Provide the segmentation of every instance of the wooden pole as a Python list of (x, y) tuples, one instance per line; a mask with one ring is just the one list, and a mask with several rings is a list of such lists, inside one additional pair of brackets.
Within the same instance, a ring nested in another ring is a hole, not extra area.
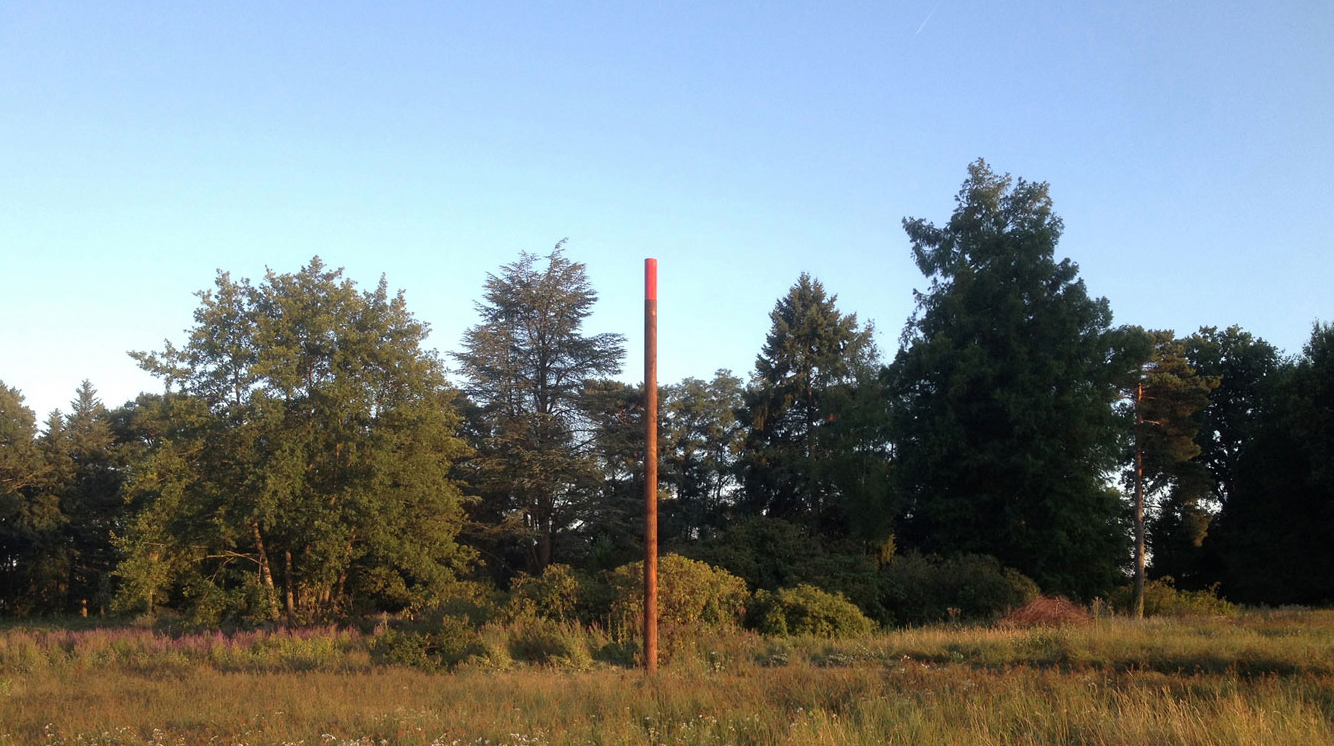
[(658, 660), (657, 617), (657, 437), (658, 411), (657, 380), (657, 260), (649, 257), (645, 262), (645, 490), (645, 551), (644, 574), (645, 599), (644, 612), (644, 657), (646, 670), (649, 674), (656, 672)]

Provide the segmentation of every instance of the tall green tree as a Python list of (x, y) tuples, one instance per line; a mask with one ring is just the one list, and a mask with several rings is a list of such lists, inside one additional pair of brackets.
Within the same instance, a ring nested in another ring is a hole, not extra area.
[(1220, 509), (1238, 489), (1242, 454), (1257, 438), (1260, 426), (1271, 419), (1273, 413), (1275, 384), (1283, 368), (1282, 356), (1273, 345), (1236, 326), (1221, 331), (1215, 327), (1204, 327), (1183, 342), (1188, 363), (1199, 375), (1217, 379), (1219, 384), (1211, 393), (1208, 405), (1196, 413), (1199, 421), (1197, 441), (1201, 451), (1197, 460), (1208, 469), (1212, 478), (1211, 497)]
[(451, 390), (436, 355), (422, 347), (428, 329), (408, 312), (402, 292), (391, 297), (383, 279), (374, 291), (364, 292), (316, 258), (294, 275), (270, 271), (259, 285), (219, 272), (214, 291), (204, 291), (185, 347), (135, 355), (144, 368), (165, 380), (168, 390), (157, 416), (147, 401), (141, 426), (161, 427), (147, 459), (134, 471), (126, 492), (139, 509), (122, 533), (121, 605), (171, 603), (208, 622), (226, 615), (268, 619), (282, 614), (292, 624), (374, 609), (393, 609), (424, 603), (470, 567), (473, 552), (457, 543), (465, 499), (450, 473), (451, 464), (466, 454)]
[(727, 370), (718, 370), (711, 381), (689, 378), (663, 388), (659, 445), (663, 460), (659, 470), (660, 482), (672, 498), (662, 504), (664, 517), (661, 535), (689, 541), (698, 538), (703, 530), (719, 525), (738, 497), (737, 465), (743, 449), (746, 432), (736, 413), (744, 406), (744, 388), (740, 379)]
[(821, 282), (803, 273), (787, 294), (779, 299), (770, 315), (772, 326), (759, 356), (745, 400), (744, 422), (747, 432), (742, 463), (745, 505), (756, 513), (803, 523), (817, 530), (846, 533), (851, 523), (864, 528), (872, 524), (849, 520), (849, 510), (862, 510), (874, 503), (883, 516), (886, 493), (875, 492), (885, 485), (883, 468), (887, 455), (882, 429), (862, 420), (883, 399), (878, 396), (857, 403), (857, 389), (876, 387), (877, 354), (870, 325), (860, 325), (855, 314), (844, 314), (836, 308), (836, 296), (827, 294)]
[(462, 351), (454, 354), (465, 381), (464, 390), (476, 409), (477, 454), (470, 465), (473, 480), (483, 498), (474, 515), (486, 523), (505, 527), (489, 551), (492, 560), (511, 561), (517, 549), (527, 570), (536, 573), (551, 563), (558, 539), (577, 522), (598, 488), (599, 470), (593, 454), (595, 435), (586, 415), (585, 396), (588, 382), (619, 373), (624, 355), (624, 340), (619, 334), (585, 334), (582, 328), (597, 298), (583, 265), (564, 256), (562, 239), (545, 258), (526, 253), (486, 279), (483, 300), (476, 307), (481, 320), (464, 334)]
[(1191, 461), (1202, 452), (1196, 441), (1199, 425), (1195, 415), (1208, 404), (1210, 392), (1219, 384), (1216, 378), (1199, 376), (1186, 359), (1184, 346), (1172, 331), (1147, 331), (1150, 353), (1141, 370), (1130, 398), (1134, 414), (1133, 471), (1128, 477), (1133, 486), (1134, 506), (1135, 571), (1133, 595), (1133, 615), (1143, 617), (1146, 568), (1146, 501), (1156, 516), (1153, 544), (1156, 567), (1168, 567), (1202, 543), (1208, 519), (1200, 503), (1209, 490), (1203, 465)]
[(1209, 480), (1207, 510), (1197, 516), (1208, 521), (1200, 548), (1182, 552), (1168, 550), (1161, 563), (1157, 546), (1152, 574), (1169, 574), (1176, 578), (1179, 587), (1197, 589), (1224, 582), (1226, 546), (1238, 535), (1232, 529), (1245, 530), (1232, 520), (1231, 499), (1241, 491), (1252, 449), (1261, 447), (1264, 433), (1275, 420), (1279, 386), (1289, 367), (1274, 346), (1235, 325), (1226, 329), (1203, 327), (1184, 341), (1188, 362), (1199, 374), (1220, 380), (1207, 405), (1195, 415), (1199, 423), (1196, 441), (1202, 451), (1194, 461), (1203, 467)]
[(885, 375), (892, 401), (897, 477), (906, 500), (903, 541), (926, 552), (990, 554), (1052, 591), (1090, 597), (1115, 584), (1128, 549), (1125, 515), (1118, 493), (1107, 482), (1119, 463), (1125, 431), (1113, 406), (1136, 367), (1127, 333), (1113, 329), (1108, 301), (1089, 297), (1075, 264), (1054, 254), (1064, 225), (1052, 209), (1048, 185), (997, 174), (981, 159), (971, 165), (951, 219), (942, 228), (917, 218), (903, 220), (917, 266), (931, 282), (928, 291), (917, 294), (917, 310), (904, 331), (904, 345)]
[(113, 593), (113, 572), (120, 558), (112, 539), (126, 518), (121, 488), (127, 463), (124, 450), (111, 429), (110, 415), (98, 397), (90, 381), (84, 380), (70, 403), (71, 411), (64, 419), (62, 460), (66, 465), (64, 482), (60, 488), (62, 513), (66, 516), (65, 533), (69, 548), (68, 608), (86, 613), (91, 610), (101, 613), (109, 607)]
[(1271, 389), (1248, 445), (1240, 453), (1231, 489), (1218, 517), (1218, 528), (1209, 535), (1224, 564), (1223, 591), (1233, 600), (1249, 603), (1286, 604), (1327, 604), (1334, 600), (1334, 576), (1324, 570), (1334, 565), (1334, 453), (1334, 324), (1316, 324), (1300, 357), (1281, 365), (1270, 381)]
[(62, 534), (65, 522), (50, 464), (41, 447), (34, 413), (23, 404), (23, 397), (19, 391), (0, 383), (0, 615), (20, 616), (35, 612), (61, 611), (65, 598), (65, 547)]

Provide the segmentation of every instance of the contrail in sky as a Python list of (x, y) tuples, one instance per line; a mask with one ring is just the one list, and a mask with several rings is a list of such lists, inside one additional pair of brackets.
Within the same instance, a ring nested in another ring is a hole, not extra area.
[(915, 33), (915, 35), (919, 35), (926, 26), (940, 5), (938, 1), (921, 24)]

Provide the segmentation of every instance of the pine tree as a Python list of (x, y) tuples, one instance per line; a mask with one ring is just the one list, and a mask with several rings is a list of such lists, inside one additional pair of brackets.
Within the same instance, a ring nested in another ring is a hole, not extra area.
[(68, 482), (60, 489), (62, 511), (67, 518), (66, 530), (70, 559), (67, 609), (87, 613), (90, 609), (102, 614), (109, 606), (113, 593), (113, 572), (120, 556), (113, 543), (113, 533), (124, 521), (124, 504), (120, 490), (126, 464), (122, 451), (110, 427), (109, 416), (91, 383), (85, 380), (78, 389), (64, 422), (64, 440), (70, 467)]
[(1132, 611), (1136, 617), (1143, 617), (1146, 567), (1146, 502), (1161, 494), (1167, 494), (1167, 501), (1153, 506), (1158, 517), (1154, 539), (1155, 565), (1166, 566), (1187, 547), (1199, 547), (1207, 524), (1199, 504), (1206, 491), (1206, 484), (1199, 464), (1190, 462), (1202, 452), (1196, 441), (1198, 425), (1195, 415), (1208, 404), (1210, 391), (1218, 385), (1218, 379), (1198, 376), (1186, 359), (1184, 346), (1171, 331), (1147, 332), (1151, 352), (1143, 366), (1131, 396), (1134, 415), (1134, 465), (1131, 479), (1134, 491), (1135, 572)]

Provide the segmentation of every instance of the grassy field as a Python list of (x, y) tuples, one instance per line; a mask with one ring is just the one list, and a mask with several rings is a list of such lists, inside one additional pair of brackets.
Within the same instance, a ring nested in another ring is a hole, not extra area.
[(656, 678), (598, 660), (599, 635), (588, 635), (589, 650), (561, 665), (536, 665), (504, 655), (476, 655), (449, 673), (382, 663), (369, 636), (347, 631), (168, 636), (144, 630), (11, 628), (0, 632), (0, 744), (793, 744), (1334, 744), (1334, 612), (1293, 611), (1194, 621), (1100, 621), (1084, 627), (1026, 630), (942, 627), (896, 631), (858, 640), (767, 639), (744, 633), (684, 640)]

